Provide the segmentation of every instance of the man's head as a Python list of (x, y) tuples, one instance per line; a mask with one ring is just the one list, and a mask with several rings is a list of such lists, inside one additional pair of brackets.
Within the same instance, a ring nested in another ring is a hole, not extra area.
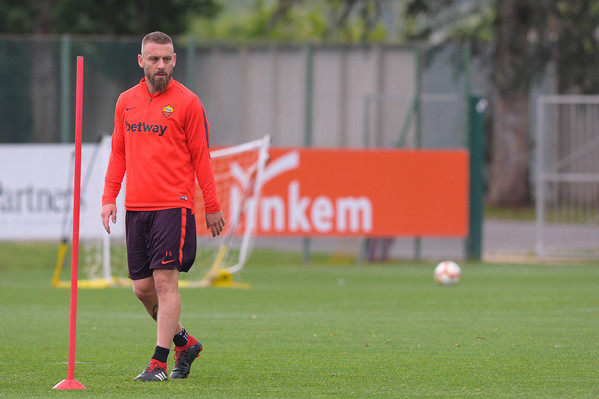
[(153, 32), (148, 34), (143, 38), (141, 48), (141, 54), (138, 55), (138, 62), (140, 67), (144, 69), (146, 80), (150, 93), (155, 94), (155, 93), (165, 91), (169, 84), (172, 77), (173, 70), (176, 63), (176, 56), (171, 38), (167, 35), (161, 32)]

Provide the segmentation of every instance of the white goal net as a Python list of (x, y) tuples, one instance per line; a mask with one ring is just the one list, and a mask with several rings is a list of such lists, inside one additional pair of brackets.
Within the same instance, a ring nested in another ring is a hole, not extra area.
[[(251, 251), (256, 222), (257, 204), (262, 189), (264, 170), (268, 157), (270, 137), (266, 137), (238, 145), (211, 150), (212, 164), (221, 207), (227, 223), (221, 235), (213, 238), (205, 226), (204, 206), (200, 187), (196, 185), (196, 215), (198, 249), (195, 263), (189, 272), (181, 274), (180, 285), (184, 287), (223, 286), (245, 286), (233, 281), (233, 274), (239, 272), (244, 266)], [(131, 284), (127, 277), (126, 252), (124, 232), (113, 230), (113, 234), (94, 237), (85, 237), (80, 239), (79, 274), (78, 285), (83, 288), (99, 288)], [(69, 287), (70, 283), (64, 265), (68, 263), (69, 244), (65, 240), (60, 247), (52, 283), (58, 287)], [(121, 212), (121, 220), (125, 216)]]

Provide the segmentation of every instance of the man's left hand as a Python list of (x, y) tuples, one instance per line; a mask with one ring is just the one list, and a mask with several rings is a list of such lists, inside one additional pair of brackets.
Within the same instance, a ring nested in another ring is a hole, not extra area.
[(213, 238), (220, 235), (225, 225), (225, 220), (221, 211), (214, 213), (205, 213), (206, 224), (207, 228), (211, 230)]

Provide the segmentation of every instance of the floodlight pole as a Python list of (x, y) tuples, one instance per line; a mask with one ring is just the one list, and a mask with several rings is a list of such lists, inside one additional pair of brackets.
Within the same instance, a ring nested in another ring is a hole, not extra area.
[(75, 135), (74, 199), (73, 214), (72, 260), (71, 271), (70, 317), (69, 340), (68, 373), (68, 378), (62, 381), (53, 387), (55, 389), (63, 389), (67, 390), (80, 389), (86, 388), (74, 378), (75, 354), (76, 329), (77, 293), (79, 242), (80, 208), (81, 172), (82, 123), (83, 78), (83, 69), (84, 61), (83, 57), (77, 56), (76, 96), (76, 112)]

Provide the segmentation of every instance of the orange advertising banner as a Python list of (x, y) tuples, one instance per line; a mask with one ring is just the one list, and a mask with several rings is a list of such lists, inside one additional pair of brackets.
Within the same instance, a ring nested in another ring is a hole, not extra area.
[(271, 157), (265, 169), (265, 179), (259, 204), (256, 223), (258, 235), (316, 236), (325, 235), (396, 236), (421, 236), (466, 237), (468, 228), (468, 152), (463, 150), (367, 150), (270, 148)]

